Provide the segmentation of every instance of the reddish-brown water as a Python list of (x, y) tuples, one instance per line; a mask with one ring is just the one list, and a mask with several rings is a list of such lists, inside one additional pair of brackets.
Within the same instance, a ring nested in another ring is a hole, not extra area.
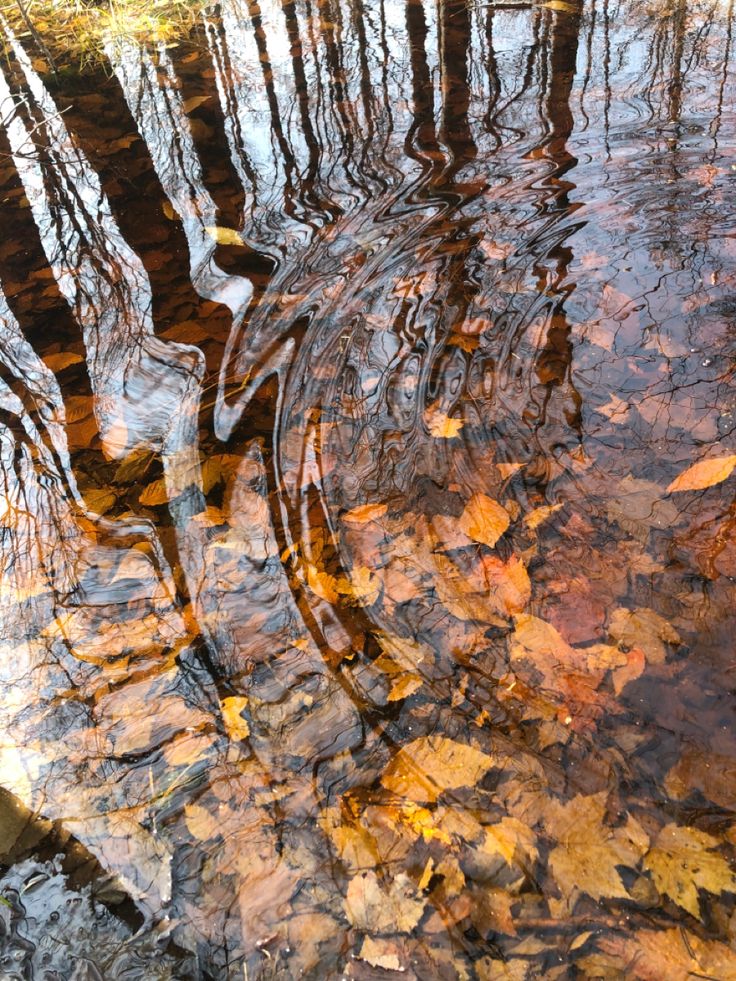
[(0, 919), (3, 978), (204, 978), (735, 978), (736, 737), (734, 730), (736, 219), (732, 4), (567, 2), (520, 4), (223, 0), (187, 40), (168, 48), (111, 42), (105, 73), (60, 79), (45, 73), (29, 38), (12, 38), (0, 78), (0, 541), (1, 545), (0, 860), (8, 870)]

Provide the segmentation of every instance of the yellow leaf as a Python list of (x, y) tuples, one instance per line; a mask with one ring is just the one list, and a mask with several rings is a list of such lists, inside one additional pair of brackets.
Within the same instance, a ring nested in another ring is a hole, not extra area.
[(378, 519), (387, 513), (388, 507), (386, 504), (378, 503), (368, 503), (354, 508), (342, 515), (342, 521), (353, 524), (363, 524)]
[(649, 844), (646, 836), (636, 821), (630, 817), (626, 825), (611, 828), (605, 822), (607, 791), (593, 795), (578, 795), (566, 803), (551, 801), (545, 810), (544, 823), (545, 833), (557, 843), (550, 853), (548, 861), (550, 870), (564, 895), (570, 898), (576, 888), (594, 898), (630, 898), (617, 870), (618, 866), (635, 867)]
[(438, 410), (425, 413), (425, 419), (430, 433), (433, 437), (449, 439), (457, 436), (462, 428), (464, 424), (463, 420), (452, 418)]
[(231, 740), (238, 741), (246, 739), (250, 734), (249, 725), (241, 714), (248, 704), (247, 696), (231, 696), (223, 699), (221, 705), (223, 722)]
[(507, 511), (497, 502), (484, 494), (480, 493), (472, 496), (459, 520), (459, 527), (466, 535), (476, 541), (493, 547), (509, 526), (510, 520)]
[(580, 13), (581, 7), (568, 3), (563, 0), (547, 0), (549, 1), (538, 5), (540, 6), (557, 12), (576, 13)]
[(728, 478), (736, 465), (736, 455), (707, 459), (694, 464), (672, 481), (667, 489), (668, 493), (679, 491), (696, 490), (708, 488), (721, 482)]
[(561, 502), (557, 504), (541, 506), (533, 510), (523, 518), (524, 522), (531, 531), (535, 529), (563, 506)]
[(43, 361), (52, 372), (59, 372), (74, 364), (80, 363), (84, 360), (81, 355), (69, 352), (58, 352), (60, 353), (50, 354), (44, 357)]
[(179, 216), (169, 201), (167, 199), (162, 206), (162, 210), (165, 216), (168, 220), (173, 221), (179, 220)]
[(698, 829), (669, 823), (661, 830), (653, 846), (644, 859), (644, 866), (651, 872), (653, 880), (659, 892), (666, 895), (696, 918), (700, 918), (698, 890), (702, 889), (715, 894), (725, 891), (736, 892), (736, 876), (723, 856), (712, 850), (719, 845), (719, 840)]
[(197, 804), (186, 804), (184, 810), (186, 823), (189, 830), (193, 837), (201, 841), (208, 841), (216, 837), (220, 832), (220, 823), (215, 815), (202, 806)]
[(510, 462), (508, 463), (496, 463), (496, 466), (504, 480), (507, 479), (524, 466), (522, 463)]
[(420, 737), (401, 749), (391, 761), (382, 777), (384, 787), (402, 797), (421, 802), (434, 802), (444, 790), (475, 785), (495, 763), (494, 758), (483, 753), (473, 747), (442, 736)]
[(211, 96), (193, 96), (183, 101), (183, 108), (187, 115), (210, 100)]
[(518, 851), (527, 863), (533, 863), (538, 857), (538, 851), (536, 847), (536, 836), (532, 830), (521, 821), (513, 817), (505, 817), (497, 824), (484, 827), (485, 838), (481, 846), (482, 851), (492, 854), (499, 854), (508, 865), (513, 865)]
[(408, 697), (415, 692), (422, 686), (423, 682), (422, 678), (415, 674), (407, 673), (399, 676), (393, 683), (388, 698), (388, 702), (398, 701)]
[(334, 576), (320, 570), (312, 564), (306, 565), (307, 580), (307, 584), (312, 592), (327, 602), (332, 604), (337, 603), (339, 596), (337, 589), (337, 581)]
[(235, 229), (219, 226), (208, 226), (204, 229), (210, 237), (218, 244), (222, 245), (244, 247), (244, 243), (241, 236)]
[(359, 566), (350, 571), (350, 579), (340, 578), (336, 583), (336, 590), (357, 605), (370, 606), (376, 601), (380, 593), (381, 583), (377, 576), (367, 567)]

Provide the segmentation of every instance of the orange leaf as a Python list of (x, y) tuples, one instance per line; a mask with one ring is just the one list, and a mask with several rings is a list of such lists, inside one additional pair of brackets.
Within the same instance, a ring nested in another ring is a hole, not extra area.
[(494, 547), (498, 540), (508, 528), (510, 521), (507, 511), (496, 501), (483, 494), (474, 494), (460, 518), (459, 525), (461, 530), (475, 541)]
[(363, 524), (378, 519), (387, 513), (388, 507), (386, 504), (378, 503), (368, 503), (351, 509), (342, 516), (342, 521), (353, 524)]
[(736, 455), (729, 455), (700, 461), (691, 466), (671, 482), (667, 489), (668, 492), (704, 489), (717, 484), (728, 478), (736, 465)]

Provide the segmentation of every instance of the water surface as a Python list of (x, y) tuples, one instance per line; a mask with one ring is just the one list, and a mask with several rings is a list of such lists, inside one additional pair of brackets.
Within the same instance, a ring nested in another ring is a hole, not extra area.
[(192, 37), (167, 47), (114, 39), (98, 74), (54, 77), (27, 39), (11, 36), (0, 79), (0, 553), (2, 557), (0, 755), (7, 916), (0, 907), (4, 978), (138, 978), (734, 978), (736, 755), (733, 721), (734, 480), (668, 493), (670, 483), (695, 462), (734, 455), (736, 226), (732, 4), (569, 2), (465, 5), (457, 0), (225, 1), (206, 14)]

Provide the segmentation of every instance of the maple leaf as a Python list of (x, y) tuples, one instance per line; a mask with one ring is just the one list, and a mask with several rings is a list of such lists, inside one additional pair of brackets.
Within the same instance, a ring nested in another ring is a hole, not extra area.
[(434, 802), (443, 791), (474, 785), (490, 769), (496, 764), (495, 759), (469, 745), (457, 742), (446, 737), (435, 735), (417, 739), (402, 748), (390, 762), (382, 777), (384, 787), (400, 796), (417, 801)]
[(438, 438), (451, 439), (457, 437), (464, 424), (463, 420), (452, 418), (437, 409), (433, 411), (425, 413), (425, 419), (430, 433), (433, 437)]
[(425, 899), (419, 895), (406, 874), (401, 873), (387, 885), (381, 884), (375, 872), (369, 871), (354, 877), (348, 885), (345, 903), (346, 914), (349, 921), (354, 926), (369, 933), (379, 933), (410, 932), (417, 924), (423, 915), (426, 903)]
[(493, 548), (499, 538), (505, 533), (510, 523), (508, 512), (496, 501), (484, 494), (479, 493), (472, 496), (459, 520), (459, 527), (469, 538)]
[(484, 827), (484, 839), (481, 845), (481, 850), (487, 853), (500, 855), (508, 865), (519, 864), (515, 860), (517, 854), (521, 854), (527, 863), (532, 864), (538, 859), (538, 850), (536, 846), (536, 834), (520, 820), (514, 817), (504, 817), (499, 823)]
[(607, 791), (590, 796), (578, 795), (565, 804), (552, 800), (545, 811), (544, 832), (556, 842), (549, 855), (549, 868), (564, 896), (570, 898), (577, 889), (594, 898), (630, 898), (617, 870), (618, 866), (635, 867), (648, 847), (648, 838), (634, 818), (630, 816), (626, 824), (616, 828), (605, 825)]
[(691, 490), (698, 490), (710, 487), (722, 482), (728, 478), (736, 465), (736, 454), (722, 457), (712, 458), (700, 461), (692, 465), (671, 482), (667, 488), (668, 493)]
[(662, 829), (652, 847), (645, 857), (644, 866), (648, 869), (659, 892), (666, 895), (696, 918), (700, 918), (698, 890), (702, 889), (715, 894), (725, 891), (736, 892), (736, 877), (723, 856), (712, 850), (719, 846), (719, 840), (698, 829), (670, 823)]

